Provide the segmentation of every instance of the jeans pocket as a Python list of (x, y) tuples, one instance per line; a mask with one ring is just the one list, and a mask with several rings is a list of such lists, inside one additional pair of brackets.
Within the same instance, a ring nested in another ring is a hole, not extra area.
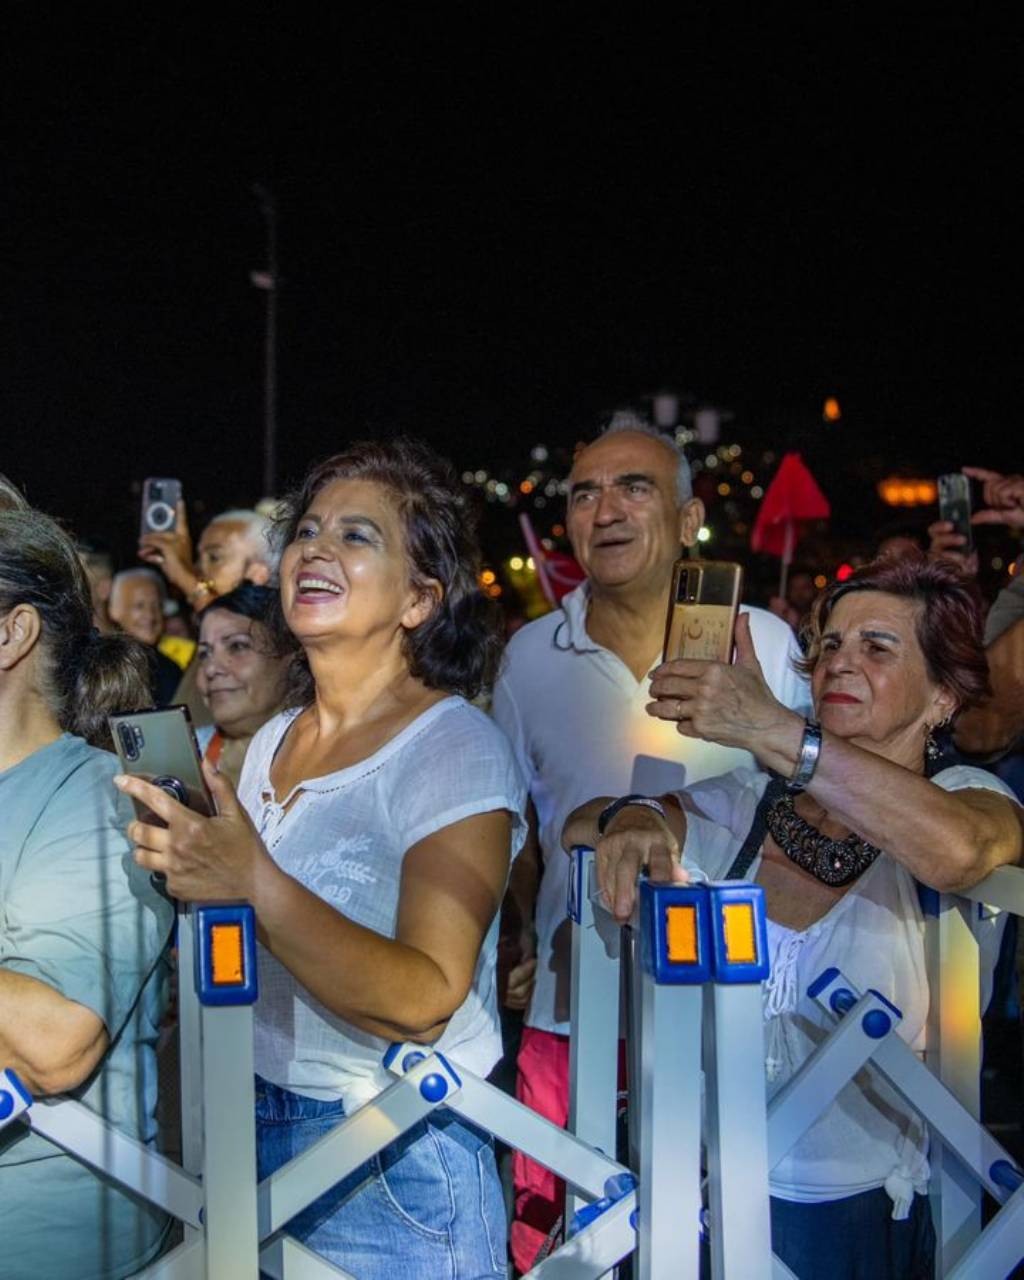
[(455, 1190), (450, 1162), (443, 1142), (431, 1126), (421, 1125), (410, 1131), (376, 1158), (379, 1187), (391, 1209), (409, 1226), (433, 1240), (445, 1239), (449, 1234), (455, 1214)]

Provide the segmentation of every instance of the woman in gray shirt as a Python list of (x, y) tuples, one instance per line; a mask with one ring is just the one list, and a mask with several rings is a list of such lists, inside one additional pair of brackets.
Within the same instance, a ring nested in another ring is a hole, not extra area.
[[(107, 711), (136, 709), (148, 703), (146, 657), (135, 641), (93, 632), (88, 584), (73, 545), (52, 519), (27, 508), (0, 504), (0, 899), (0, 1068), (13, 1068), (34, 1096), (71, 1094), (128, 1135), (148, 1142), (155, 1137), (155, 1041), (160, 1002), (158, 963), (172, 924), (172, 908), (133, 863), (124, 830), (132, 812), (110, 784), (118, 763), (105, 749)], [(110, 1280), (135, 1272), (159, 1251), (168, 1229), (164, 1216), (111, 1184), (18, 1121), (0, 1131), (0, 1271), (7, 1280), (28, 1280), (44, 1276)]]

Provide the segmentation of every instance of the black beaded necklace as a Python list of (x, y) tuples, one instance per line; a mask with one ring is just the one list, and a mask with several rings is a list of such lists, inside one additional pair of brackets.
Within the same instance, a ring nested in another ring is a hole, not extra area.
[(766, 814), (766, 826), (774, 841), (788, 858), (822, 882), (834, 887), (844, 886), (865, 872), (883, 851), (853, 833), (841, 841), (833, 840), (815, 828), (795, 811), (793, 793), (781, 792), (771, 803)]

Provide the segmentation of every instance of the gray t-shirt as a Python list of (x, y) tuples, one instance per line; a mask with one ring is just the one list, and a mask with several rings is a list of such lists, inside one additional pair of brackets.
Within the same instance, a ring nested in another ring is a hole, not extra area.
[[(134, 862), (125, 830), (133, 812), (111, 783), (118, 768), (116, 757), (67, 734), (0, 775), (0, 971), (29, 975), (96, 1013), (104, 1022), (112, 1044), (99, 1069), (73, 1096), (129, 1135), (148, 1142), (155, 1137), (156, 1070), (154, 1052), (164, 984), (161, 960), (173, 920), (173, 908)], [(112, 1277), (131, 1274), (155, 1252), (167, 1226), (163, 1215), (108, 1185), (87, 1168), (18, 1121), (0, 1132), (0, 1271), (7, 1280), (39, 1276)]]

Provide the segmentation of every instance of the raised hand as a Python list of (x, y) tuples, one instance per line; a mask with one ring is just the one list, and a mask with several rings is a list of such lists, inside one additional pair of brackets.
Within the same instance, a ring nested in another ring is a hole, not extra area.
[(979, 564), (977, 551), (965, 552), (963, 548), (967, 541), (965, 536), (956, 532), (952, 522), (939, 520), (934, 522), (928, 526), (929, 544), (928, 557), (933, 560), (944, 559), (958, 567), (963, 574), (973, 577), (977, 575)]
[(1016, 475), (1005, 476), (997, 472), (981, 468), (964, 466), (963, 470), (965, 474), (982, 483), (983, 502), (987, 505), (973, 514), (971, 524), (1001, 524), (1013, 527), (1024, 527), (1024, 476)]
[(653, 674), (651, 682), (652, 702), (647, 705), (647, 713), (661, 719), (676, 721), (680, 734), (754, 751), (757, 738), (793, 716), (774, 696), (766, 682), (753, 645), (748, 615), (742, 614), (737, 618), (735, 634), (735, 662), (730, 664), (698, 660), (676, 660), (661, 665)]
[(141, 538), (138, 549), (139, 558), (161, 570), (169, 581), (187, 595), (194, 590), (197, 584), (193, 563), (193, 550), (184, 500), (179, 500), (176, 509), (176, 525), (173, 531), (148, 533)]

